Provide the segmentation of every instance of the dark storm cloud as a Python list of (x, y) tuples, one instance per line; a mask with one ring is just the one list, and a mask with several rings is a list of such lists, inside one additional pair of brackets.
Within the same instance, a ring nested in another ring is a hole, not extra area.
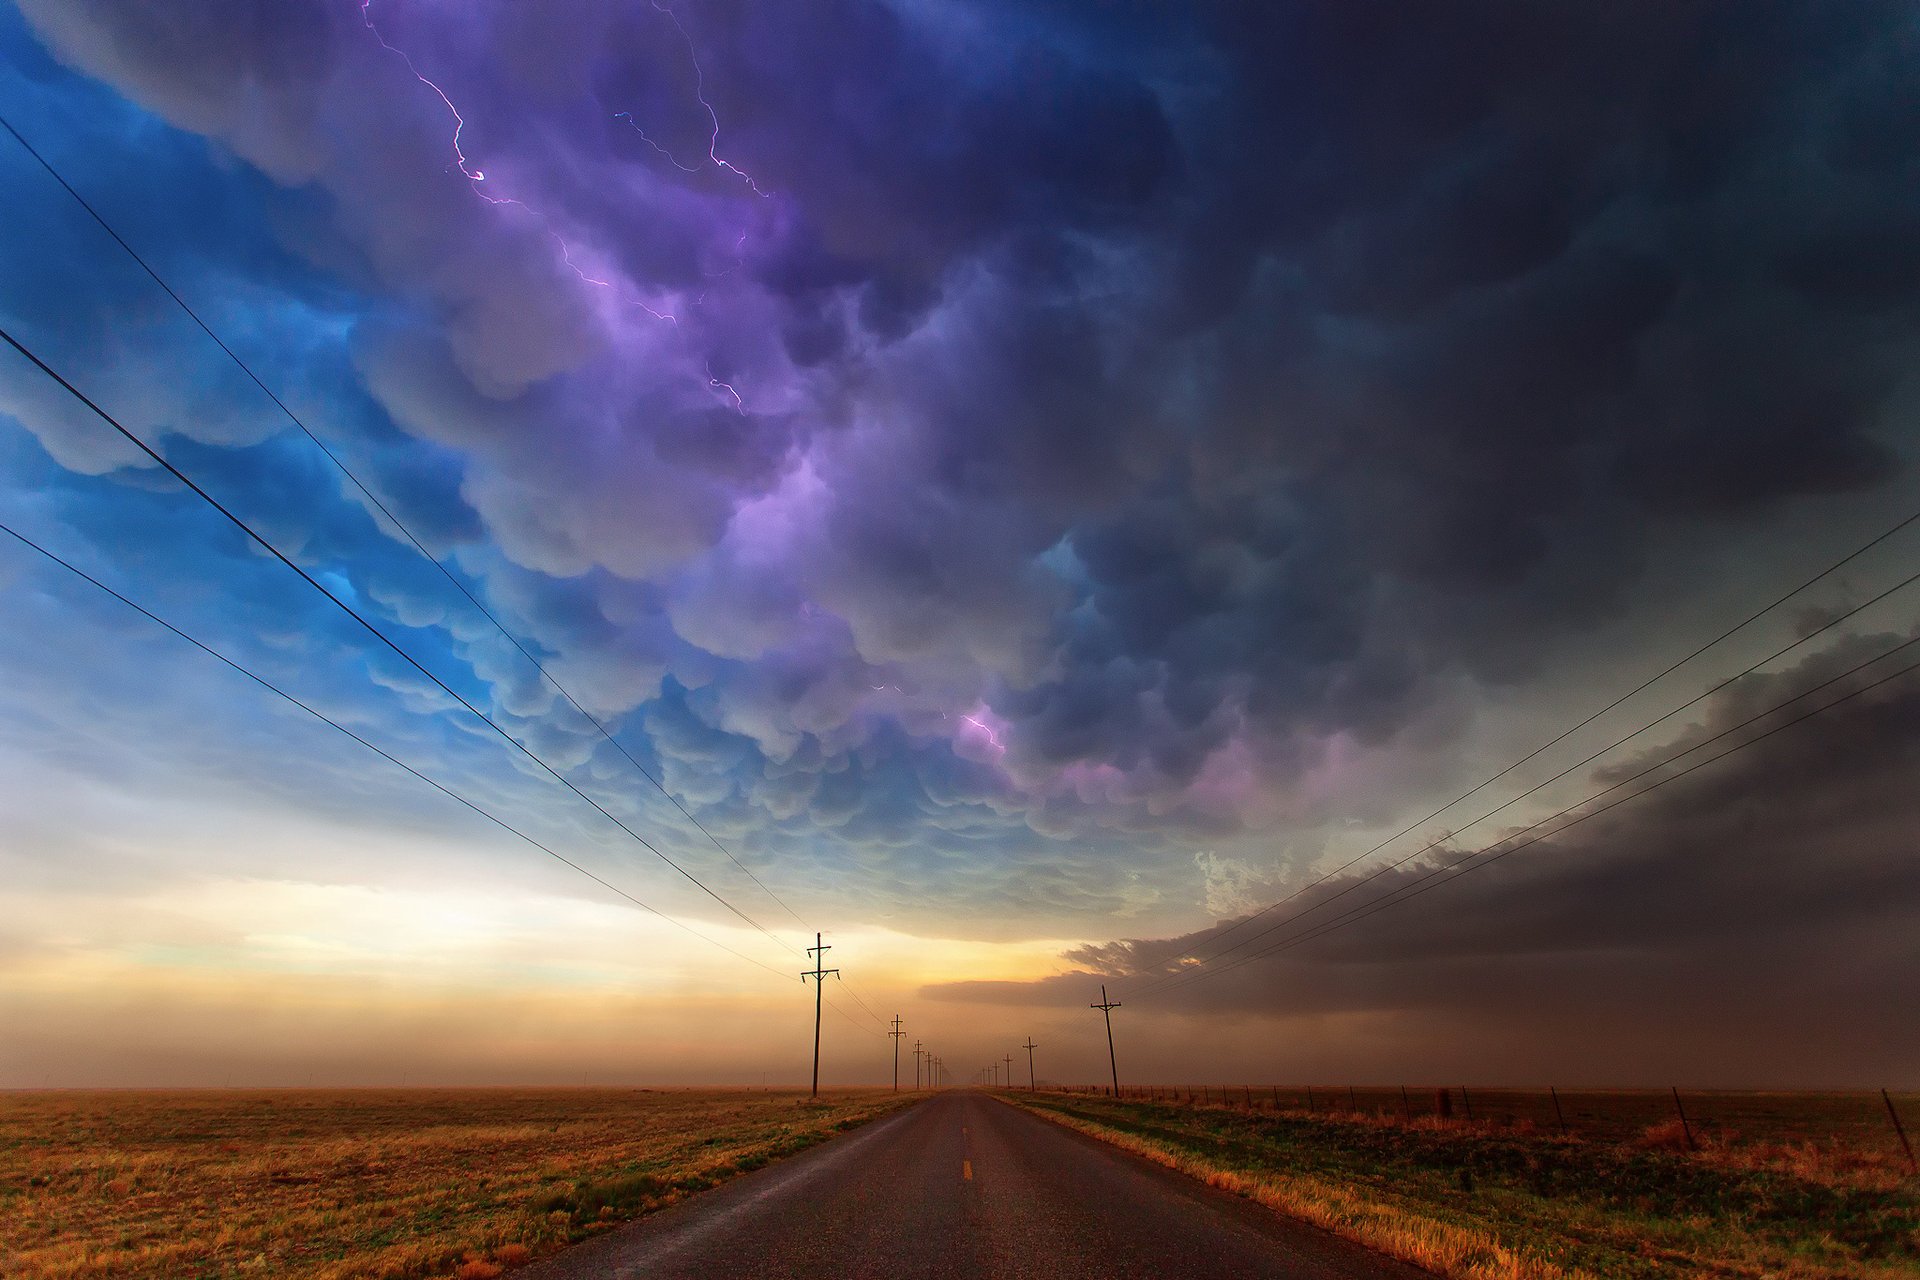
[[(1169, 939), (1120, 941), (1068, 954), (1075, 971), (1037, 983), (956, 983), (928, 990), (939, 999), (1078, 1008), (1104, 980), (1135, 1017), (1195, 1012), (1379, 1019), (1410, 1056), (1433, 1062), (1454, 1054), (1492, 1070), (1492, 1045), (1521, 1055), (1498, 1068), (1525, 1079), (1532, 1069), (1640, 1079), (1652, 1064), (1723, 1075), (1746, 1047), (1763, 1043), (1770, 1079), (1831, 1073), (1836, 1061), (1895, 1071), (1915, 1047), (1911, 1032), (1879, 1015), (1902, 1005), (1920, 969), (1920, 867), (1910, 848), (1920, 809), (1912, 779), (1920, 761), (1920, 691), (1911, 676), (1871, 690), (1561, 834), (1513, 836), (1484, 845), (1464, 838), (1374, 879), (1339, 876), (1264, 917)], [(1777, 676), (1749, 678), (1716, 699), (1700, 728), (1591, 777), (1595, 792), (1784, 703), (1790, 708), (1679, 761), (1684, 767), (1912, 664), (1913, 650), (1828, 685), (1843, 673), (1909, 637), (1867, 636)], [(1423, 883), (1438, 887), (1371, 915), (1351, 914)], [(1155, 988), (1145, 983), (1162, 975), (1213, 971), (1213, 977)], [(1427, 878), (1435, 866), (1475, 866), (1454, 880)], [(1308, 941), (1315, 926), (1352, 921)], [(1263, 959), (1235, 964), (1266, 948), (1283, 948)], [(1673, 773), (1654, 771), (1632, 790)]]
[[(369, 479), (715, 824), (802, 857), (833, 843), (1000, 902), (1047, 855), (1074, 863), (1060, 893), (1107, 909), (1183, 893), (1167, 845), (1268, 821), (1343, 742), (1366, 752), (1417, 741), (1471, 689), (1526, 689), (1549, 652), (1633, 605), (1649, 565), (1704, 536), (1747, 529), (1758, 544), (1804, 499), (1870, 492), (1906, 474), (1920, 241), (1914, 11), (1904, 3), (1377, 8), (1331, 3), (1178, 6), (646, 5), (197, 4), (173, 9), (26, 1), (20, 7), (53, 57), (132, 100), (76, 113), (105, 95), (41, 60), (15, 85), (116, 215), (149, 186), (168, 193), (142, 231), (197, 296), (219, 297)], [(155, 326), (99, 375), (150, 424), (236, 454), (230, 475), (391, 617), (441, 633), (438, 651), (565, 761), (612, 768), (535, 677), (423, 573), (359, 553), (384, 540), (301, 499), (339, 483), (247, 465), (275, 425), (229, 390), (181, 405), (161, 363), (231, 377)], [(99, 261), (49, 214), (38, 254), (22, 248), (4, 306), (76, 359), (129, 314), (128, 279), (48, 277), (46, 260)], [(6, 405), (77, 471), (124, 463), (9, 381)], [(190, 192), (213, 185), (252, 213), (198, 224)]]

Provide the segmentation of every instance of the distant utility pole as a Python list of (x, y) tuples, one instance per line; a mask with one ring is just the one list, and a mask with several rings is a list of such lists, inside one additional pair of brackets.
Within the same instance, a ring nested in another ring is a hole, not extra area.
[(1012, 1088), (1011, 1065), (1011, 1057), (1010, 1053), (1003, 1057), (1003, 1061), (1006, 1066), (1005, 1087)]
[(905, 1036), (901, 1028), (902, 1018), (897, 1013), (892, 1022), (892, 1029), (888, 1034), (894, 1039), (893, 1054), (893, 1091), (897, 1092), (899, 1085), (899, 1068), (898, 1059), (901, 1037)]
[(1029, 1052), (1030, 1078), (1030, 1092), (1037, 1092), (1037, 1078), (1034, 1071), (1033, 1051), (1037, 1046), (1030, 1038), (1023, 1047)]
[(917, 1040), (912, 1052), (914, 1057), (915, 1073), (915, 1092), (921, 1091), (921, 1068), (922, 1044), (921, 1040)]
[(1089, 1007), (1102, 1010), (1105, 1019), (1107, 1036), (1109, 1044), (1110, 1068), (1112, 1074), (1113, 1096), (1118, 1099), (1117, 1063), (1115, 1058), (1111, 1028), (1111, 1010), (1122, 1007), (1120, 1003), (1111, 1001), (1108, 997), (1103, 983), (1102, 988), (1102, 1002)]
[(807, 977), (814, 978), (816, 993), (816, 1015), (812, 1083), (812, 1096), (817, 1098), (818, 1088), (821, 1022), (821, 1008), (823, 996), (823, 978), (829, 974), (838, 975), (838, 969), (823, 969), (824, 951), (832, 948), (823, 943), (821, 934), (816, 932), (816, 947), (806, 949), (815, 959), (814, 970), (802, 972), (803, 984)]

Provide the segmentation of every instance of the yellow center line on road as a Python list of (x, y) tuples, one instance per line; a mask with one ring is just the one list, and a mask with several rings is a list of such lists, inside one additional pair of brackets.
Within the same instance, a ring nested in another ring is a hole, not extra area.
[(963, 1168), (963, 1180), (971, 1181), (973, 1176), (971, 1164), (970, 1160), (963, 1160), (962, 1164)]

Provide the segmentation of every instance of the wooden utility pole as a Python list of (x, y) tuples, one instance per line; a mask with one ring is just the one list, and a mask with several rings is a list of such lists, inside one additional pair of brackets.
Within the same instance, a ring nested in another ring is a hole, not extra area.
[(1029, 1052), (1030, 1078), (1030, 1092), (1037, 1092), (1037, 1078), (1034, 1073), (1033, 1058), (1033, 1050), (1038, 1046), (1030, 1039), (1022, 1046)]
[(1102, 990), (1102, 1002), (1089, 1007), (1101, 1010), (1104, 1016), (1109, 1047), (1110, 1069), (1112, 1074), (1113, 1096), (1117, 1099), (1119, 1095), (1117, 1076), (1117, 1062), (1115, 1058), (1111, 1028), (1111, 1011), (1122, 1006), (1117, 1002), (1112, 1002), (1108, 997), (1103, 983)]
[(913, 1051), (915, 1067), (915, 1092), (921, 1091), (921, 1072), (922, 1042), (917, 1039)]
[(902, 1019), (897, 1013), (892, 1022), (892, 1029), (888, 1034), (894, 1039), (893, 1066), (893, 1091), (897, 1092), (899, 1087), (899, 1066), (898, 1061), (900, 1041), (904, 1034), (901, 1028)]
[(1882, 1097), (1896, 1133), (1906, 1154), (1911, 1170), (1920, 1175), (1920, 1162), (1916, 1162), (1915, 1154), (1899, 1115), (1886, 1089), (1881, 1088)]
[(1003, 1057), (1003, 1061), (1006, 1066), (1005, 1087), (1012, 1088), (1011, 1065), (1011, 1057), (1010, 1053)]
[(823, 943), (821, 934), (816, 932), (816, 947), (806, 949), (815, 959), (814, 969), (802, 973), (803, 983), (809, 977), (814, 978), (816, 993), (816, 1020), (814, 1046), (812, 1084), (812, 1096), (817, 1098), (818, 1088), (823, 980), (828, 974), (838, 975), (838, 969), (825, 969), (821, 967), (824, 959), (824, 952), (832, 947)]

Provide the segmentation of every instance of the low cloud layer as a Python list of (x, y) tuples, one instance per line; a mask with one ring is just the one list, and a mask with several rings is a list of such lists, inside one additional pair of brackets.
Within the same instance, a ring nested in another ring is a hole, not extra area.
[[(1890, 1011), (1901, 1006), (1920, 969), (1920, 867), (1908, 850), (1920, 808), (1911, 780), (1920, 762), (1920, 693), (1911, 677), (1869, 687), (1915, 662), (1915, 649), (1844, 675), (1912, 637), (1873, 635), (1776, 677), (1753, 677), (1717, 697), (1701, 728), (1584, 779), (1586, 795), (1646, 773), (1600, 803), (1658, 788), (1571, 827), (1450, 841), (1394, 871), (1337, 875), (1275, 910), (1174, 938), (1126, 940), (1067, 953), (1074, 970), (1036, 983), (951, 983), (928, 988), (930, 998), (1020, 1007), (1019, 1017), (1085, 1005), (1101, 984), (1154, 1029), (1135, 1055), (1170, 1070), (1179, 1057), (1153, 1040), (1171, 1017), (1264, 1015), (1307, 1027), (1344, 1022), (1368, 1028), (1358, 1046), (1286, 1050), (1290, 1061), (1361, 1073), (1377, 1070), (1383, 1040), (1404, 1064), (1446, 1063), (1515, 1080), (1662, 1081), (1741, 1078), (1784, 1084), (1905, 1078), (1920, 1040)], [(1725, 760), (1680, 776), (1677, 771), (1738, 746)], [(1411, 837), (1395, 854), (1418, 851)]]

